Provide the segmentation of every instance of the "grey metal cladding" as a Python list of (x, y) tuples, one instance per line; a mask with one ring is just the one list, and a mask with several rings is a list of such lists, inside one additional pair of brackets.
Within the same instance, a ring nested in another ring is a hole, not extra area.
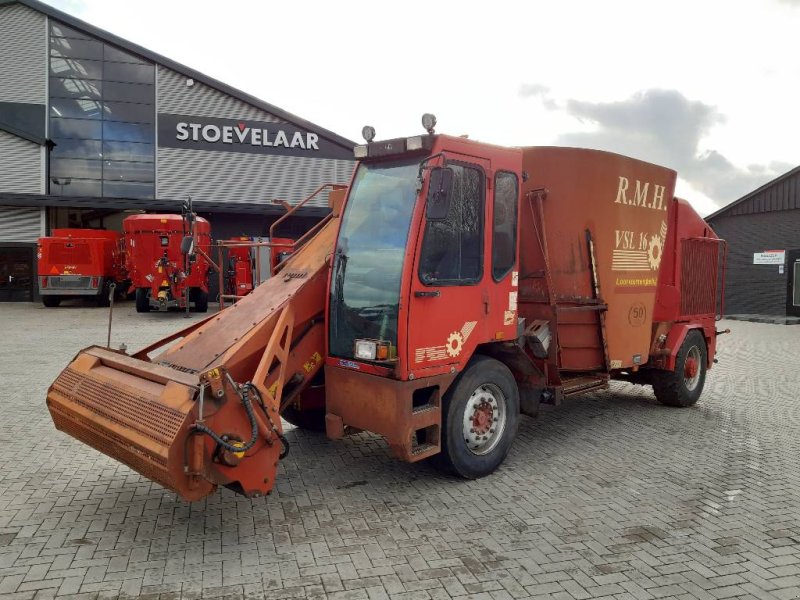
[(725, 310), (726, 314), (749, 314), (786, 315), (786, 294), (787, 276), (785, 272), (781, 274), (777, 265), (753, 265), (753, 254), (767, 250), (784, 250), (800, 249), (800, 210), (785, 211), (776, 211), (736, 216), (723, 215), (712, 219), (710, 223), (715, 232), (728, 243), (728, 256), (725, 295), (726, 301)]
[(800, 166), (793, 169), (729, 204), (705, 218), (712, 219), (723, 216), (732, 216), (775, 211), (800, 209)]
[(285, 122), (273, 115), (248, 104), (197, 81), (191, 87), (186, 85), (188, 77), (158, 64), (157, 71), (157, 109), (159, 113), (167, 113), (233, 119), (251, 119), (270, 122)]
[(0, 207), (0, 242), (36, 242), (41, 235), (42, 227), (42, 217), (43, 213), (42, 208)]
[[(352, 160), (345, 160), (273, 155), (249, 154), (169, 148), (158, 148), (158, 197), (162, 199), (174, 199), (178, 201), (190, 196), (194, 199), (235, 204), (271, 204), (273, 199), (280, 199), (295, 204), (302, 200), (322, 184), (333, 183), (348, 184), (355, 164)], [(327, 195), (322, 195), (306, 206), (327, 206)]]
[(42, 151), (41, 146), (6, 132), (0, 130), (0, 182), (0, 191), (5, 192), (38, 194), (42, 192)]
[(47, 101), (46, 92), (47, 47), (46, 17), (40, 13), (20, 4), (0, 6), (0, 76), (0, 101), (45, 105)]

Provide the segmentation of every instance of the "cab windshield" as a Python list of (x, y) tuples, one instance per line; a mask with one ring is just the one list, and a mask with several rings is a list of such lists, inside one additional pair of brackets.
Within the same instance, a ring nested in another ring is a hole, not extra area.
[(354, 344), (357, 339), (381, 340), (390, 344), (390, 357), (396, 356), (399, 303), (402, 271), (411, 218), (417, 194), (415, 185), (420, 161), (412, 160), (360, 164), (346, 205), (335, 255), (331, 288), (329, 349), (332, 355), (348, 358), (354, 358)]

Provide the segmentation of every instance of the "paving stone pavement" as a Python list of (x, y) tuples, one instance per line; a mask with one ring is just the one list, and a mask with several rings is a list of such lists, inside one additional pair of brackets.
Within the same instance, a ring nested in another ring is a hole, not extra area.
[[(720, 339), (720, 362), (710, 374), (704, 396), (696, 407), (683, 410), (658, 406), (649, 388), (616, 383), (612, 390), (575, 399), (532, 420), (524, 416), (511, 454), (496, 474), (475, 482), (446, 477), (425, 465), (395, 462), (381, 438), (363, 434), (335, 443), (318, 434), (289, 429), (292, 451), (283, 464), (272, 496), (251, 501), (224, 490), (195, 505), (179, 501), (175, 495), (54, 429), (44, 403), (47, 387), (80, 347), (105, 341), (105, 311), (78, 305), (49, 310), (32, 304), (0, 304), (0, 457), (0, 599), (36, 598), (302, 598), (346, 600), (474, 598), (478, 599), (543, 598), (555, 599), (745, 598), (782, 600), (800, 597), (800, 338), (795, 328), (746, 322), (725, 323), (734, 333)], [(137, 315), (128, 303), (115, 312), (114, 344), (124, 341), (133, 350), (187, 323), (180, 314)]]

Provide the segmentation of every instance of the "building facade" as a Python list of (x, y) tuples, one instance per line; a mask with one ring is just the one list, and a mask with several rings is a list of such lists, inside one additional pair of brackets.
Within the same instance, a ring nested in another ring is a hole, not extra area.
[(725, 313), (733, 315), (765, 315), (781, 317), (800, 317), (800, 166), (737, 200), (706, 218), (718, 235), (728, 242), (727, 280), (725, 298)]
[[(265, 102), (65, 14), (35, 0), (0, 0), (0, 181), (0, 300), (31, 300), (35, 296), (35, 240), (56, 227), (97, 227), (120, 230), (125, 215), (139, 210), (177, 212), (185, 199), (191, 197), (196, 210), (211, 221), (214, 238), (221, 239), (235, 235), (263, 236), (285, 209), (273, 200), (297, 204), (324, 183), (348, 184), (353, 168), (353, 142)], [(288, 226), (283, 235), (297, 235), (327, 212), (327, 196), (321, 193)]]

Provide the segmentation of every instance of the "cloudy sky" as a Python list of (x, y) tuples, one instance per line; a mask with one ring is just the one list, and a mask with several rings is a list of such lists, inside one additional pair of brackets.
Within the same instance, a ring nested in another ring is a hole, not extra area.
[(611, 150), (668, 166), (679, 172), (678, 193), (691, 201), (702, 214), (708, 214), (800, 163), (798, 100), (800, 96), (800, 58), (796, 42), (800, 24), (800, 0), (661, 0), (439, 2), (408, 0), (401, 2), (362, 2), (234, 0), (46, 0), (55, 7), (245, 91), (358, 142), (363, 124), (375, 125), (380, 139), (419, 133), (422, 112), (436, 113), (440, 131), (504, 145), (571, 145)]

